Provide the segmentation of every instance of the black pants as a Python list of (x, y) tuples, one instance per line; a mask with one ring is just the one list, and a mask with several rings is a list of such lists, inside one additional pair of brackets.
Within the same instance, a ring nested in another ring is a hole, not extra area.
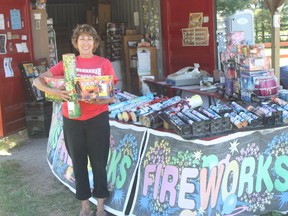
[[(106, 169), (109, 151), (110, 135), (109, 115), (107, 111), (97, 116), (87, 120), (82, 121), (70, 119), (63, 117), (63, 127), (65, 144), (69, 155), (72, 160), (76, 186), (76, 199), (83, 200), (89, 199), (92, 195), (97, 198), (105, 198), (109, 196), (107, 184), (107, 176)], [(92, 194), (89, 183), (89, 178), (87, 166), (88, 164), (88, 156), (90, 161), (93, 175), (94, 188)]]

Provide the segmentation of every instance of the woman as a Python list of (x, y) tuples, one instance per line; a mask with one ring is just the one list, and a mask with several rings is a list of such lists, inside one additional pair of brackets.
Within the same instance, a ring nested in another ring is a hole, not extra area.
[[(62, 108), (63, 120), (63, 126), (65, 145), (72, 160), (76, 186), (76, 199), (81, 200), (82, 206), (79, 216), (90, 216), (95, 214), (90, 207), (89, 198), (92, 196), (97, 198), (97, 209), (96, 216), (105, 216), (104, 205), (104, 199), (108, 197), (109, 193), (107, 185), (107, 181), (106, 168), (109, 150), (110, 130), (108, 110), (108, 103), (113, 102), (113, 98), (92, 100), (84, 102), (80, 101), (81, 117), (72, 119), (68, 117), (68, 113), (67, 102), (70, 98), (70, 92), (63, 89), (49, 88), (45, 82), (43, 77), (64, 76), (63, 62), (61, 61), (42, 75), (35, 79), (33, 84), (39, 89), (52, 95), (60, 97), (64, 100)], [(73, 46), (80, 52), (76, 59), (77, 76), (96, 76), (113, 75), (115, 85), (117, 81), (111, 62), (106, 59), (93, 54), (95, 51), (100, 41), (99, 37), (95, 29), (87, 24), (79, 25), (73, 30), (72, 41)], [(94, 181), (94, 185), (92, 193), (90, 188), (87, 168), (88, 160), (88, 156), (91, 164)]]

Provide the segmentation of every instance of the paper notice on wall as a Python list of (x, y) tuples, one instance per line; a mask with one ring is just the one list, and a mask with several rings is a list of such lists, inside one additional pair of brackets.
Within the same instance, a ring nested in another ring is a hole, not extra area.
[(138, 74), (139, 76), (144, 75), (150, 75), (151, 73), (151, 65), (150, 54), (150, 50), (148, 49), (142, 48), (138, 48), (137, 52), (138, 62), (137, 66)]
[(14, 72), (11, 66), (12, 60), (12, 58), (4, 58), (3, 65), (4, 63), (4, 67), (5, 77), (12, 77), (14, 76)]
[(24, 53), (28, 53), (29, 51), (27, 45), (27, 43), (26, 42), (22, 42), (21, 45), (22, 45), (22, 49)]
[(12, 30), (17, 30), (22, 29), (21, 21), (21, 17), (20, 10), (16, 9), (12, 9), (14, 10), (10, 10), (11, 26)]
[(4, 14), (0, 14), (0, 30), (5, 30), (5, 25)]

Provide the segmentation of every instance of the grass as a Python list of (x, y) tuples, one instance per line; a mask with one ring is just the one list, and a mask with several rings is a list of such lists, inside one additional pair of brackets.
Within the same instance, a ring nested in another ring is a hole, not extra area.
[(53, 186), (54, 190), (56, 188), (53, 193), (45, 192), (44, 193), (35, 189), (35, 185), (31, 181), (30, 183), (24, 180), (23, 176), (27, 175), (21, 168), (20, 162), (16, 160), (9, 160), (1, 163), (0, 166), (0, 186), (1, 190), (0, 195), (0, 215), (3, 216), (36, 216), (41, 215), (46, 216), (53, 215), (58, 216), (73, 215), (77, 215), (79, 212), (79, 206), (77, 206), (74, 196), (70, 191), (59, 182), (55, 179)]
[[(75, 195), (65, 186), (55, 178), (52, 182), (49, 182), (50, 188), (43, 189), (33, 183), (33, 176), (27, 176), (27, 171), (21, 166), (21, 162), (16, 159), (10, 159), (6, 160), (0, 160), (0, 216), (37, 216), (41, 215), (46, 216), (65, 216), (78, 215), (79, 213), (80, 205), (75, 198)], [(0, 156), (10, 154), (9, 151), (20, 146), (29, 140), (25, 131), (24, 131), (12, 135), (11, 136), (0, 139)]]

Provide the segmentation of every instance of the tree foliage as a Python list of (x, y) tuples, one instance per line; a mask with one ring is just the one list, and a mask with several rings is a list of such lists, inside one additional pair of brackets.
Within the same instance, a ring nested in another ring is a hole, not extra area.
[[(257, 42), (267, 42), (271, 41), (270, 37), (271, 33), (271, 28), (272, 17), (269, 10), (265, 4), (264, 0), (217, 0), (217, 11), (220, 15), (225, 17), (233, 15), (235, 12), (244, 10), (245, 9), (250, 9), (254, 12), (255, 40)], [(288, 27), (288, 4), (287, 0), (286, 1), (283, 8), (281, 14), (281, 20), (280, 31), (287, 35)]]
[(229, 16), (233, 14), (238, 10), (241, 10), (250, 8), (252, 6), (250, 6), (253, 0), (217, 0), (217, 12), (222, 16)]

